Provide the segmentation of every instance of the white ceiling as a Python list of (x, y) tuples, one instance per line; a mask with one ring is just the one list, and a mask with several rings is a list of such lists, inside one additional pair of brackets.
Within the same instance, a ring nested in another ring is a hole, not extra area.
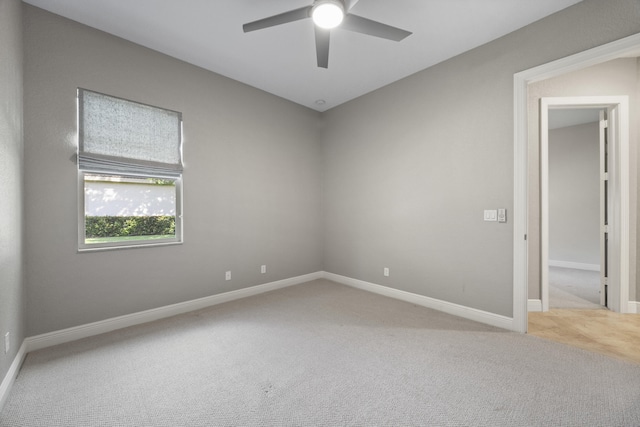
[[(328, 69), (317, 68), (316, 64), (314, 30), (311, 20), (298, 21), (246, 34), (241, 30), (244, 23), (313, 4), (311, 0), (24, 0), (31, 4), (215, 72), (316, 110), (323, 111), (367, 93), (509, 33), (582, 0), (352, 0), (351, 13), (414, 32), (400, 43), (337, 29), (332, 31)], [(323, 105), (316, 104), (316, 100), (325, 100)]]

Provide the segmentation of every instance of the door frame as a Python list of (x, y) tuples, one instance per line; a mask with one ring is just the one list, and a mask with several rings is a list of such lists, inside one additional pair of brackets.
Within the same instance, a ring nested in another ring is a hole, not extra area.
[(549, 284), (548, 280), (549, 266), (549, 142), (548, 115), (550, 109), (598, 108), (616, 112), (609, 117), (612, 137), (610, 147), (612, 165), (609, 175), (609, 181), (611, 185), (610, 224), (609, 276), (610, 308), (617, 312), (627, 312), (629, 296), (629, 151), (629, 96), (582, 96), (580, 97), (545, 97), (540, 100), (540, 212), (541, 281), (541, 300), (543, 312), (549, 310)]
[(528, 314), (528, 244), (527, 240), (528, 202), (528, 131), (527, 126), (528, 117), (527, 88), (529, 84), (626, 56), (640, 56), (640, 33), (539, 66), (514, 74), (514, 198), (513, 259), (513, 330), (523, 333), (527, 332)]

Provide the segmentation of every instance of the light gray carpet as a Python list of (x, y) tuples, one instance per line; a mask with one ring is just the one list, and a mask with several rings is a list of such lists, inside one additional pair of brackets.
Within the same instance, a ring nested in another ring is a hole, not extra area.
[(0, 427), (59, 426), (510, 426), (640, 426), (640, 366), (529, 336), (512, 333), (322, 280), (99, 336), (29, 354), (0, 418)]
[(577, 309), (598, 309), (603, 308), (600, 304), (600, 272), (557, 267), (549, 267), (549, 304), (550, 308)]

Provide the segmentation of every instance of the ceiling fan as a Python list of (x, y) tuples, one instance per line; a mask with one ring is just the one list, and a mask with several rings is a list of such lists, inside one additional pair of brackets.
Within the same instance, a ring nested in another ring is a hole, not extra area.
[[(400, 41), (412, 34), (411, 32), (349, 13), (348, 0), (315, 0), (311, 6), (303, 7), (255, 21), (244, 24), (242, 30), (246, 33), (304, 19), (312, 18), (314, 23), (317, 60), (317, 67), (328, 68), (329, 46), (331, 28), (338, 28), (395, 41)], [(358, 1), (351, 0), (351, 7)]]

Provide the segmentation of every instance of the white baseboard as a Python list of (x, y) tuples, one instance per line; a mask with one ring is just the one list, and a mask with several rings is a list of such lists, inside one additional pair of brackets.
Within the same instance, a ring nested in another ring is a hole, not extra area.
[(529, 299), (527, 302), (528, 312), (542, 312), (542, 301), (539, 299)]
[(638, 314), (640, 314), (640, 301), (629, 301), (628, 304), (628, 309), (627, 313)]
[(128, 327), (161, 319), (193, 311), (223, 303), (310, 281), (323, 277), (321, 272), (309, 274), (237, 290), (161, 307), (95, 322), (26, 338), (25, 343), (27, 352), (69, 342)]
[(331, 273), (324, 272), (323, 277), (328, 280), (389, 297), (433, 309), (464, 318), (486, 324), (510, 330), (516, 330), (513, 319), (508, 317), (472, 308), (436, 299), (400, 290), (371, 283)]
[(2, 381), (0, 385), (0, 412), (3, 408), (9, 395), (10, 390), (19, 372), (21, 366), (27, 353), (26, 349), (26, 345), (24, 341), (23, 341), (7, 373)]
[(149, 322), (197, 310), (219, 304), (303, 283), (321, 278), (325, 278), (342, 284), (434, 309), (465, 318), (505, 329), (514, 330), (513, 319), (508, 317), (424, 296), (379, 285), (326, 272), (316, 272), (309, 274), (251, 287), (152, 309), (108, 319), (26, 338), (23, 344), (25, 353), (81, 339), (124, 328)]
[(600, 264), (593, 264), (581, 263), (565, 261), (553, 260), (549, 260), (548, 263), (549, 266), (568, 268), (574, 269), (594, 271), (600, 271)]

